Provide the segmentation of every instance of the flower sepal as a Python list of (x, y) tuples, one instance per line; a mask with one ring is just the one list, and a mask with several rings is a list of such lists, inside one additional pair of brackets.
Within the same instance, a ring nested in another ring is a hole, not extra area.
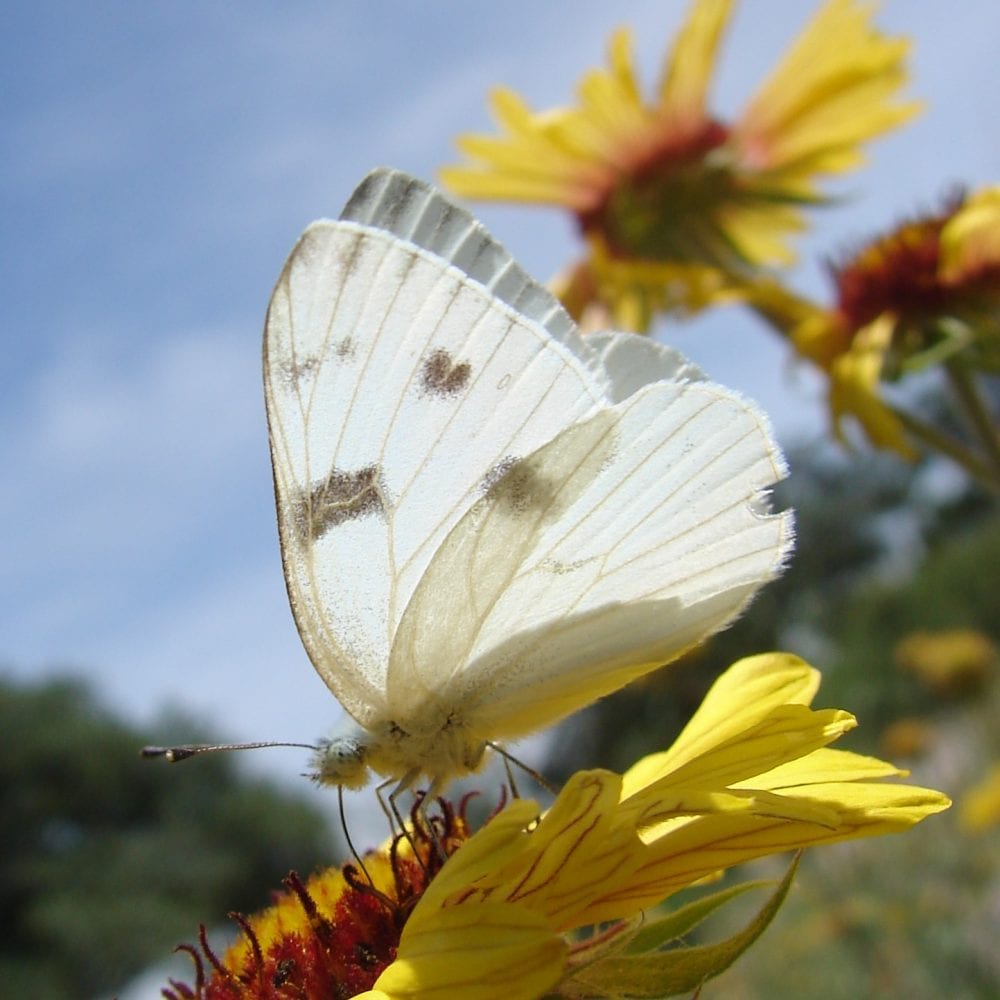
[(759, 881), (750, 881), (726, 888), (688, 904), (668, 915), (646, 924), (634, 934), (625, 949), (588, 964), (560, 985), (560, 996), (623, 998), (665, 998), (696, 991), (708, 980), (720, 974), (737, 960), (760, 936), (774, 918), (785, 900), (797, 869), (800, 855), (796, 855), (778, 886), (743, 929), (721, 941), (707, 945), (675, 946), (678, 941), (713, 913), (747, 892), (774, 883)]

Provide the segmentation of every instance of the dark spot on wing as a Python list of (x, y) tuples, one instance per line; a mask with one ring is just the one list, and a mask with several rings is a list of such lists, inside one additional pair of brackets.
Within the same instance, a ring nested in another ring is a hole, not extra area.
[(286, 376), (290, 382), (297, 384), (304, 379), (313, 376), (320, 367), (320, 363), (318, 358), (314, 356), (302, 358), (302, 361), (288, 362), (285, 366)]
[(352, 338), (348, 335), (333, 345), (332, 352), (335, 357), (340, 360), (346, 360), (354, 357), (356, 351), (356, 347)]
[(507, 457), (490, 469), (482, 483), (483, 492), (487, 499), (508, 509), (511, 514), (520, 515), (532, 510), (547, 509), (555, 500), (557, 485), (539, 474), (531, 460)]
[(471, 365), (467, 362), (456, 363), (446, 350), (438, 348), (427, 357), (422, 367), (420, 387), (424, 394), (443, 397), (452, 396), (461, 391), (468, 383), (471, 373)]
[(309, 494), (300, 498), (295, 505), (294, 516), (300, 535), (304, 541), (320, 538), (329, 530), (347, 521), (369, 516), (381, 516), (385, 514), (385, 497), (380, 466), (374, 464), (352, 472), (334, 469), (326, 480), (314, 485)]
[[(293, 387), (297, 387), (304, 381), (314, 377), (318, 372), (322, 363), (321, 358), (315, 354), (298, 360), (283, 363), (282, 370), (284, 377)], [(329, 355), (339, 361), (350, 361), (356, 354), (356, 344), (350, 336), (346, 336), (329, 347)]]

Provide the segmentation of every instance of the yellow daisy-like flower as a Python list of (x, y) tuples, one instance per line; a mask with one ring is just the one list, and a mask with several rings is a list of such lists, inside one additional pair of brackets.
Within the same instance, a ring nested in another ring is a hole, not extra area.
[[(818, 673), (793, 655), (770, 653), (738, 662), (718, 680), (672, 749), (643, 759), (623, 775), (594, 770), (575, 774), (544, 816), (530, 800), (515, 800), (454, 851), (438, 872), (418, 828), (411, 836), (432, 877), (422, 883), (419, 897), (399, 892), (398, 881), (379, 882), (360, 903), (365, 919), (356, 923), (344, 899), (322, 905), (312, 890), (296, 897), (305, 916), (296, 923), (266, 916), (247, 922), (254, 939), (235, 946), (211, 978), (244, 992), (209, 992), (210, 983), (184, 995), (211, 998), (280, 996), (271, 990), (276, 975), (291, 986), (286, 994), (306, 998), (357, 993), (369, 1000), (462, 997), (471, 1000), (528, 1000), (541, 996), (620, 995), (641, 984), (649, 996), (692, 989), (727, 966), (762, 931), (773, 910), (741, 938), (717, 946), (676, 947), (676, 939), (698, 921), (686, 908), (658, 920), (650, 910), (679, 890), (707, 880), (741, 861), (822, 843), (901, 831), (950, 804), (940, 792), (882, 781), (905, 773), (884, 762), (827, 747), (856, 723), (846, 711), (809, 709), (819, 683)], [(322, 963), (334, 943), (338, 954), (362, 956), (370, 965), (364, 993), (355, 977), (332, 992), (329, 977), (309, 979), (310, 963)], [(445, 822), (440, 830), (449, 851), (462, 838)], [(697, 911), (701, 916), (733, 894), (731, 889)], [(401, 931), (396, 940), (382, 932), (393, 925)], [(362, 891), (355, 873), (352, 892)], [(382, 922), (371, 917), (381, 906)]]
[(905, 80), (906, 40), (885, 38), (870, 25), (870, 7), (852, 0), (827, 0), (736, 122), (724, 123), (709, 110), (708, 94), (720, 43), (732, 11), (732, 0), (695, 0), (667, 60), (652, 101), (645, 100), (634, 68), (630, 34), (624, 28), (611, 36), (609, 68), (588, 72), (578, 86), (578, 105), (534, 114), (513, 91), (496, 90), (491, 103), (502, 136), (465, 135), (458, 142), (471, 163), (442, 170), (442, 182), (464, 197), (553, 204), (574, 212), (590, 252), (556, 287), (577, 319), (586, 322), (587, 306), (609, 310), (617, 325), (643, 331), (656, 311), (693, 308), (739, 295), (739, 280), (756, 266), (791, 262), (790, 237), (805, 227), (801, 206), (819, 201), (819, 177), (851, 170), (861, 162), (860, 145), (912, 117), (917, 106), (895, 100)]
[[(962, 380), (960, 394), (966, 402), (976, 404), (973, 387), (964, 382), (973, 371), (1000, 373), (1000, 187), (989, 187), (967, 198), (952, 199), (943, 211), (906, 222), (868, 245), (832, 272), (838, 301), (830, 310), (804, 303), (773, 282), (759, 281), (748, 288), (748, 297), (758, 311), (790, 338), (799, 353), (825, 369), (830, 379), (829, 403), (838, 437), (844, 417), (855, 417), (873, 445), (894, 450), (910, 459), (917, 455), (909, 439), (921, 427), (885, 402), (884, 385), (937, 364), (945, 365), (953, 379)], [(988, 460), (1000, 465), (996, 430), (984, 409), (972, 414)], [(940, 438), (932, 435), (927, 443), (941, 448)]]

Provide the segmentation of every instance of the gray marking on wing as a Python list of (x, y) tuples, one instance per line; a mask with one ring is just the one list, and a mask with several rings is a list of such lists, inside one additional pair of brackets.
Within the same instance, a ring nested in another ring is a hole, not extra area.
[(544, 510), (552, 505), (558, 490), (558, 484), (539, 474), (532, 460), (507, 457), (490, 469), (482, 483), (483, 495), (490, 503), (514, 516), (521, 516), (532, 510)]

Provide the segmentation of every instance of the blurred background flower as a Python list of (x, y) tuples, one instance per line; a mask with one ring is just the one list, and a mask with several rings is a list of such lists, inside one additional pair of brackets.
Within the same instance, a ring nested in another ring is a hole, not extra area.
[[(908, 42), (875, 29), (870, 6), (854, 0), (826, 0), (740, 114), (730, 122), (711, 112), (709, 91), (724, 34), (734, 8), (733, 0), (695, 0), (672, 46), (651, 99), (643, 97), (627, 28), (611, 36), (608, 68), (585, 73), (574, 105), (535, 113), (510, 89), (495, 89), (491, 101), (499, 135), (462, 135), (457, 142), (467, 161), (440, 171), (444, 184), (465, 197), (552, 205), (570, 211), (586, 244), (586, 256), (560, 269), (551, 286), (585, 330), (610, 326), (646, 332), (657, 316), (688, 314), (743, 299), (826, 375), (833, 434), (843, 443), (845, 418), (858, 422), (869, 442), (913, 461), (922, 449), (944, 453), (992, 488), (1000, 490), (1000, 444), (993, 400), (975, 377), (1000, 374), (1000, 189), (992, 187), (952, 200), (943, 211), (905, 223), (832, 270), (837, 302), (829, 309), (796, 295), (783, 281), (782, 271), (795, 261), (791, 239), (809, 225), (806, 210), (824, 204), (822, 180), (858, 168), (865, 144), (913, 118), (920, 106), (900, 96), (908, 76)], [(966, 431), (958, 436), (886, 395), (885, 387), (934, 366), (945, 373)]]
[[(997, 437), (995, 378), (1000, 372), (1000, 190), (990, 186), (972, 194), (953, 197), (942, 211), (915, 218), (864, 245), (858, 252), (830, 270), (837, 302), (830, 309), (813, 306), (772, 282), (759, 282), (749, 297), (758, 311), (792, 342), (799, 353), (824, 369), (829, 379), (829, 402), (835, 432), (843, 440), (841, 425), (845, 417), (855, 417), (873, 445), (891, 449), (912, 460), (918, 445), (943, 452), (991, 487), (1000, 489), (1000, 442)], [(886, 387), (936, 368), (948, 381), (964, 432), (960, 437), (892, 399)]]
[(464, 135), (457, 142), (470, 163), (441, 170), (443, 183), (461, 196), (556, 205), (573, 212), (589, 251), (555, 285), (574, 317), (588, 324), (588, 310), (609, 315), (616, 326), (643, 332), (657, 313), (697, 309), (735, 295), (731, 279), (744, 279), (761, 266), (790, 263), (794, 258), (789, 239), (807, 225), (803, 209), (821, 202), (820, 178), (853, 170), (862, 160), (861, 145), (913, 117), (918, 105), (898, 99), (906, 78), (906, 40), (885, 37), (871, 25), (869, 8), (853, 0), (827, 0), (735, 121), (724, 122), (710, 110), (709, 95), (720, 45), (733, 10), (732, 0), (696, 0), (674, 42), (651, 101), (644, 98), (634, 65), (630, 33), (622, 28), (611, 37), (608, 69), (588, 72), (578, 86), (578, 104), (535, 114), (510, 90), (495, 90), (491, 101), (501, 136)]

